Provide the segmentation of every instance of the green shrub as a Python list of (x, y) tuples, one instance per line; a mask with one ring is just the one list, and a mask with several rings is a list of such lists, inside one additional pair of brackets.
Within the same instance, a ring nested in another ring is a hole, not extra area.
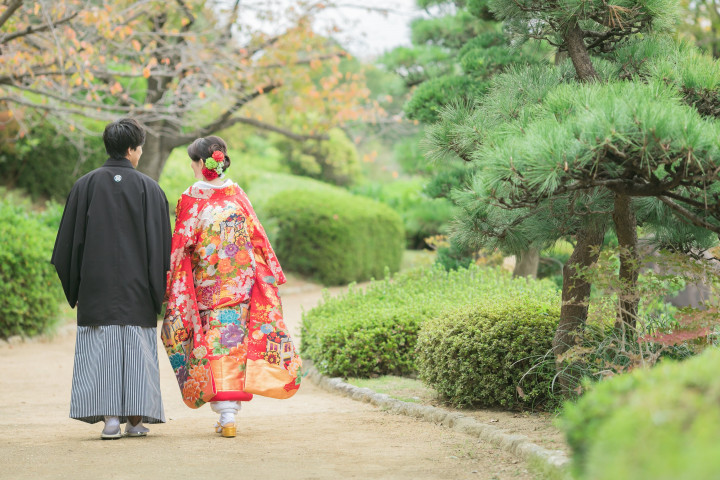
[(340, 189), (322, 191), (292, 190), (281, 192), (270, 199), (264, 210), (277, 229), (273, 245), (282, 265), (288, 270), (312, 277), (327, 285), (334, 285), (365, 280), (383, 275), (386, 267), (393, 271), (398, 271), (404, 248), (404, 234), (400, 216), (386, 205), (348, 193)]
[[(286, 173), (266, 172), (260, 172), (249, 181), (247, 185), (240, 184), (245, 190), (260, 220), (264, 224), (269, 218), (266, 208), (272, 198), (279, 193), (290, 190), (302, 190), (322, 192), (333, 192), (344, 191), (336, 187), (318, 180)], [(271, 236), (271, 242), (275, 237)]]
[(558, 288), (562, 288), (563, 278), (563, 268), (571, 256), (573, 247), (565, 241), (561, 240), (556, 243), (553, 247), (543, 250), (541, 253), (540, 261), (537, 274), (538, 278), (548, 278), (558, 285)]
[(455, 239), (451, 237), (447, 242), (447, 245), (439, 246), (437, 249), (436, 264), (437, 264), (447, 270), (456, 270), (460, 268), (466, 268), (475, 262), (475, 255), (477, 252), (472, 249), (459, 245)]
[(353, 188), (353, 192), (386, 204), (399, 213), (402, 217), (406, 235), (407, 249), (419, 249), (428, 248), (425, 239), (431, 236), (440, 234), (445, 226), (453, 218), (454, 208), (451, 202), (445, 198), (437, 199), (430, 198), (422, 192), (425, 180), (418, 178), (410, 180), (398, 180), (383, 184), (371, 183)]
[(720, 350), (713, 348), (700, 355), (683, 362), (667, 361), (652, 369), (641, 369), (597, 383), (578, 402), (567, 404), (560, 421), (573, 452), (573, 466), (579, 478), (596, 480), (626, 478), (679, 479), (708, 480), (717, 478), (720, 470), (720, 384), (717, 373), (720, 362)]
[(301, 143), (292, 140), (284, 139), (277, 144), (278, 149), (284, 154), (286, 163), (293, 174), (310, 177), (340, 186), (346, 186), (355, 183), (362, 175), (358, 154), (354, 143), (347, 136), (344, 131), (338, 128), (328, 130), (328, 140), (324, 141), (311, 140)]
[(406, 375), (415, 372), (415, 347), (419, 330), (424, 322), (460, 305), (471, 305), (487, 297), (505, 293), (509, 296), (525, 291), (538, 296), (546, 295), (550, 287), (547, 283), (512, 278), (510, 274), (499, 269), (483, 269), (471, 264), (470, 268), (448, 272), (438, 267), (417, 269), (370, 283), (364, 290), (352, 288), (345, 294), (330, 298), (326, 297), (322, 303), (303, 315), (302, 330), (302, 353), (315, 362), (318, 369), (329, 376), (362, 377), (386, 374)]
[(8, 196), (2, 191), (3, 197), (0, 201), (0, 237), (3, 243), (0, 253), (0, 337), (6, 338), (13, 335), (32, 336), (45, 332), (52, 327), (57, 317), (58, 304), (62, 298), (62, 291), (54, 269), (50, 262), (56, 231), (53, 225), (58, 221), (60, 206), (50, 205), (46, 214), (32, 211), (29, 204), (20, 200), (15, 196)]
[(32, 134), (11, 142), (3, 142), (0, 147), (0, 175), (7, 185), (23, 189), (35, 198), (46, 197), (64, 201), (76, 180), (81, 176), (104, 163), (107, 157), (101, 137), (78, 137), (71, 140), (48, 124), (33, 129)]
[(494, 296), (487, 296), (476, 303), (462, 306), (456, 310), (425, 322), (420, 332), (417, 345), (417, 362), (420, 378), (454, 405), (498, 406), (509, 409), (545, 406), (551, 397), (552, 383), (554, 376), (554, 363), (543, 360), (552, 347), (552, 341), (559, 319), (561, 299), (554, 289), (549, 288), (540, 294), (514, 291), (502, 292)]

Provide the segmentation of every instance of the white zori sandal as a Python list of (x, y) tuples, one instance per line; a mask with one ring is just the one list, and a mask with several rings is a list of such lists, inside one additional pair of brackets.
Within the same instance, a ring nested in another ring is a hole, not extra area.
[(118, 416), (105, 416), (105, 426), (101, 434), (101, 440), (113, 440), (118, 439), (122, 437), (122, 432)]
[(125, 432), (125, 436), (132, 437), (143, 437), (148, 435), (149, 429), (143, 425), (142, 421), (138, 422), (139, 423), (134, 426), (128, 421), (126, 425)]

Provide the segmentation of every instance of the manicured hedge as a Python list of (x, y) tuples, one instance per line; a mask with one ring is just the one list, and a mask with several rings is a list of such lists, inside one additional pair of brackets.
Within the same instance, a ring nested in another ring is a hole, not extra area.
[(573, 453), (573, 465), (578, 478), (597, 480), (626, 478), (664, 480), (688, 479), (699, 480), (717, 479), (720, 471), (720, 377), (717, 370), (720, 365), (720, 350), (713, 347), (703, 354), (682, 362), (666, 361), (651, 370), (640, 369), (596, 384), (578, 401), (567, 405), (561, 421)]
[(438, 266), (406, 272), (371, 283), (362, 290), (353, 287), (345, 294), (325, 299), (323, 303), (303, 315), (302, 332), (302, 353), (314, 361), (317, 369), (331, 376), (366, 377), (377, 374), (410, 374), (415, 372), (415, 349), (418, 333), (423, 322), (464, 305), (471, 305), (489, 297), (503, 294), (509, 297), (525, 292), (539, 297), (557, 295), (549, 283), (512, 278), (509, 273), (498, 269), (482, 268), (472, 265), (468, 268), (448, 272)]
[(50, 262), (59, 215), (60, 206), (52, 206), (49, 212), (41, 213), (30, 210), (30, 206), (14, 197), (5, 196), (5, 192), (0, 191), (3, 197), (0, 201), (0, 236), (2, 243), (0, 250), (0, 337), (5, 338), (15, 335), (32, 336), (45, 332), (52, 326), (57, 317), (58, 305), (62, 297), (62, 291), (54, 269)]
[(335, 192), (346, 193), (343, 189), (315, 179), (285, 173), (273, 172), (262, 172), (249, 179), (246, 183), (237, 182), (246, 192), (260, 221), (263, 225), (273, 245), (277, 236), (277, 226), (274, 220), (268, 213), (268, 206), (273, 198), (280, 193), (292, 190), (303, 190), (319, 192)]
[(335, 285), (383, 277), (386, 267), (392, 272), (398, 271), (404, 247), (404, 232), (400, 216), (386, 205), (336, 189), (319, 191), (301, 190), (283, 191), (271, 198), (265, 206), (264, 211), (276, 231), (273, 240), (273, 246), (284, 268), (314, 278), (327, 285)]
[(545, 406), (552, 397), (552, 381), (555, 373), (551, 355), (552, 341), (559, 319), (561, 301), (553, 287), (545, 291), (529, 293), (515, 289), (496, 293), (425, 322), (421, 328), (416, 349), (418, 371), (422, 380), (455, 405), (496, 406), (509, 409)]

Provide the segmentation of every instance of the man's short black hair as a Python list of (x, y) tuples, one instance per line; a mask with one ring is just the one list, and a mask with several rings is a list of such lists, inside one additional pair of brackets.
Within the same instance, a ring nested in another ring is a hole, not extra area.
[(107, 153), (110, 157), (117, 158), (124, 158), (129, 149), (135, 149), (140, 146), (144, 145), (146, 137), (145, 131), (139, 123), (135, 119), (129, 118), (124, 118), (106, 125), (103, 135), (103, 139)]

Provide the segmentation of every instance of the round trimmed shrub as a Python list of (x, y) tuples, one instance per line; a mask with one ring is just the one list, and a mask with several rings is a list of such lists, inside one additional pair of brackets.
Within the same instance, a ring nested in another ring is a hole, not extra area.
[(558, 292), (550, 282), (513, 278), (510, 273), (497, 268), (482, 268), (473, 264), (467, 269), (447, 271), (438, 266), (415, 269), (372, 282), (362, 289), (354, 288), (343, 294), (325, 298), (321, 304), (303, 314), (301, 335), (303, 355), (313, 360), (317, 369), (328, 376), (365, 377), (388, 374), (403, 375), (416, 373), (415, 348), (419, 331), (424, 322), (453, 310), (459, 305), (473, 305), (486, 299), (503, 296), (509, 299), (519, 295), (526, 295), (560, 302)]
[(319, 191), (301, 190), (283, 191), (270, 199), (265, 206), (264, 211), (276, 230), (273, 246), (284, 268), (314, 278), (327, 285), (336, 285), (382, 277), (387, 267), (392, 273), (399, 269), (404, 247), (404, 234), (402, 221), (398, 214), (386, 205), (336, 189)]
[(551, 398), (551, 387), (554, 374), (554, 362), (546, 359), (552, 347), (552, 341), (559, 319), (561, 302), (557, 294), (542, 296), (509, 293), (487, 298), (475, 304), (462, 306), (454, 311), (425, 322), (421, 329), (416, 348), (419, 377), (454, 405), (495, 406), (510, 409), (545, 406)]
[(0, 251), (0, 337), (6, 338), (14, 335), (31, 336), (45, 332), (52, 326), (57, 317), (58, 305), (63, 296), (61, 287), (50, 259), (55, 237), (55, 230), (48, 225), (54, 224), (58, 215), (55, 210), (46, 214), (38, 214), (30, 211), (28, 206), (14, 203), (13, 198), (3, 198), (0, 202), (0, 237), (2, 244)]
[(712, 348), (702, 354), (682, 362), (666, 361), (651, 370), (639, 369), (590, 386), (590, 390), (575, 403), (568, 403), (561, 418), (561, 423), (573, 452), (573, 466), (578, 478), (598, 480), (623, 478), (682, 479), (705, 480), (716, 479), (720, 470), (720, 383), (717, 372), (720, 361), (720, 350)]

